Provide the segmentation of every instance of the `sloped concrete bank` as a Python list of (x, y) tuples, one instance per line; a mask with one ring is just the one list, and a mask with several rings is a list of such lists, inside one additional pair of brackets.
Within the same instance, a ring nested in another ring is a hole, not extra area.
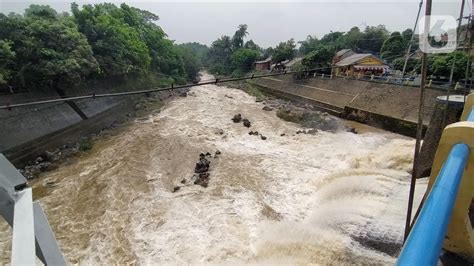
[[(83, 138), (107, 128), (116, 123), (124, 121), (135, 111), (139, 110), (144, 106), (139, 102), (146, 101), (146, 96), (127, 96), (120, 97), (89, 99), (81, 100), (76, 102), (77, 107), (88, 117), (84, 120), (68, 103), (59, 103), (20, 108), (15, 108), (11, 110), (0, 110), (0, 151), (17, 167), (22, 167), (29, 162), (46, 151), (50, 151), (62, 146), (75, 143)], [(48, 95), (44, 93), (29, 93), (27, 94), (16, 94), (0, 96), (0, 104), (4, 105), (9, 102), (28, 101), (59, 97), (55, 95)], [(155, 101), (161, 101), (181, 92), (164, 91), (150, 95), (149, 99)]]
[[(290, 76), (281, 76), (256, 79), (249, 82), (260, 87), (264, 92), (296, 101), (310, 102), (321, 109), (339, 117), (364, 123), (373, 126), (408, 136), (415, 136), (418, 116), (418, 109), (419, 89), (414, 87), (400, 86), (389, 84), (355, 80), (313, 78), (295, 80)], [(435, 107), (436, 97), (444, 93), (440, 90), (426, 89), (423, 117), (423, 126), (428, 125)]]

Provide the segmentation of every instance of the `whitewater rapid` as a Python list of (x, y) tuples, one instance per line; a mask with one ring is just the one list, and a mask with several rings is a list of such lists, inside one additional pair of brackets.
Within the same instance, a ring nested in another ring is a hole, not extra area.
[[(58, 184), (40, 199), (66, 258), (70, 263), (85, 264), (233, 264), (237, 263), (264, 264), (394, 264), (394, 256), (362, 244), (366, 239), (400, 244), (402, 239), (414, 140), (394, 134), (377, 131), (359, 134), (342, 131), (335, 133), (319, 131), (316, 135), (294, 134), (301, 127), (296, 124), (280, 120), (274, 111), (262, 111), (263, 104), (255, 102), (255, 98), (240, 90), (212, 85), (192, 88), (188, 96), (174, 99), (160, 110), (121, 129), (116, 133), (98, 140), (91, 151), (72, 164), (67, 164), (45, 175), (36, 187), (52, 181)], [(175, 193), (171, 191), (182, 179), (191, 178), (199, 153), (213, 153), (219, 149), (222, 154), (211, 162), (209, 187), (187, 184)], [(250, 129), (231, 122), (232, 116), (239, 113), (253, 123)], [(419, 181), (417, 189), (417, 203), (426, 187), (426, 181)], [(252, 129), (266, 136), (267, 140), (247, 134)], [(1, 239), (8, 238), (2, 225)], [(2, 240), (0, 244), (4, 247), (8, 241)], [(7, 257), (9, 251), (3, 251), (2, 256)], [(205, 74), (202, 79), (211, 78)]]

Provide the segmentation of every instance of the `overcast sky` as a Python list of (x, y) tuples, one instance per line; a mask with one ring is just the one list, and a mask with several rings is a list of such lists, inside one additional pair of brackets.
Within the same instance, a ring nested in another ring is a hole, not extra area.
[[(239, 24), (247, 24), (249, 33), (248, 39), (252, 39), (262, 47), (274, 46), (280, 42), (293, 38), (297, 41), (305, 39), (307, 35), (314, 35), (319, 38), (331, 31), (347, 31), (353, 26), (357, 26), (363, 29), (367, 25), (376, 25), (383, 24), (391, 31), (401, 31), (407, 28), (412, 28), (418, 11), (419, 0), (379, 1), (352, 1), (346, 0), (324, 1), (187, 1), (126, 1), (108, 0), (104, 2), (111, 2), (119, 4), (123, 2), (141, 9), (145, 9), (156, 14), (160, 17), (158, 23), (168, 35), (172, 39), (179, 43), (195, 41), (208, 45), (223, 34), (232, 36)], [(12, 12), (21, 13), (30, 3), (41, 4), (47, 4), (59, 11), (69, 11), (71, 1), (22, 1), (0, 0), (0, 13), (7, 13)], [(460, 0), (433, 0), (433, 14), (459, 16)], [(467, 0), (465, 14), (469, 14), (471, 9), (471, 0)], [(75, 1), (79, 4), (103, 2), (105, 1)]]

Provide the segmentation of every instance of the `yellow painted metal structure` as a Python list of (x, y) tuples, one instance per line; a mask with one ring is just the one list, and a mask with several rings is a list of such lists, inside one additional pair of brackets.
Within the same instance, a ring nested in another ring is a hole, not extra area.
[(470, 152), (469, 156), (456, 200), (455, 205), (448, 229), (444, 244), (444, 249), (467, 257), (474, 258), (474, 231), (469, 216), (469, 209), (474, 196), (474, 122), (469, 121), (465, 121), (474, 106), (474, 93), (467, 97), (461, 122), (454, 123), (446, 127), (443, 132), (439, 144), (434, 160), (426, 195), (431, 189), (453, 145), (461, 142), (470, 146)]
[(461, 116), (461, 121), (466, 121), (469, 114), (474, 106), (474, 93), (471, 94), (466, 97), (466, 98), (464, 107), (463, 112)]

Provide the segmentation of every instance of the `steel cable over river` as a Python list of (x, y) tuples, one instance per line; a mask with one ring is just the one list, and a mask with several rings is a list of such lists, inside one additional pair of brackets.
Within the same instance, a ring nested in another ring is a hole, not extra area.
[[(255, 102), (255, 98), (240, 90), (209, 84), (191, 89), (187, 97), (174, 99), (157, 112), (120, 129), (118, 134), (97, 140), (92, 150), (79, 158), (75, 164), (65, 164), (43, 176), (35, 186), (50, 182), (57, 184), (40, 199), (66, 258), (70, 263), (91, 264), (163, 264), (206, 263), (229, 264), (235, 263), (346, 264), (393, 264), (403, 239), (403, 230), (414, 140), (391, 133), (378, 131), (355, 134), (342, 130), (336, 133), (320, 131), (315, 134), (295, 134), (302, 126), (281, 120), (275, 115), (275, 111), (262, 111), (263, 104)], [(210, 169), (210, 180), (207, 188), (187, 183), (173, 194), (173, 187), (192, 176), (197, 157), (202, 152), (213, 153), (218, 150), (222, 153), (216, 158), (212, 158)], [(9, 227), (2, 223), (0, 227), (0, 246), (2, 263), (9, 257)], [(237, 112), (251, 121), (251, 128), (247, 128), (230, 120)], [(426, 184), (421, 180), (416, 195), (419, 202)], [(248, 134), (251, 129), (266, 136), (267, 140)]]

